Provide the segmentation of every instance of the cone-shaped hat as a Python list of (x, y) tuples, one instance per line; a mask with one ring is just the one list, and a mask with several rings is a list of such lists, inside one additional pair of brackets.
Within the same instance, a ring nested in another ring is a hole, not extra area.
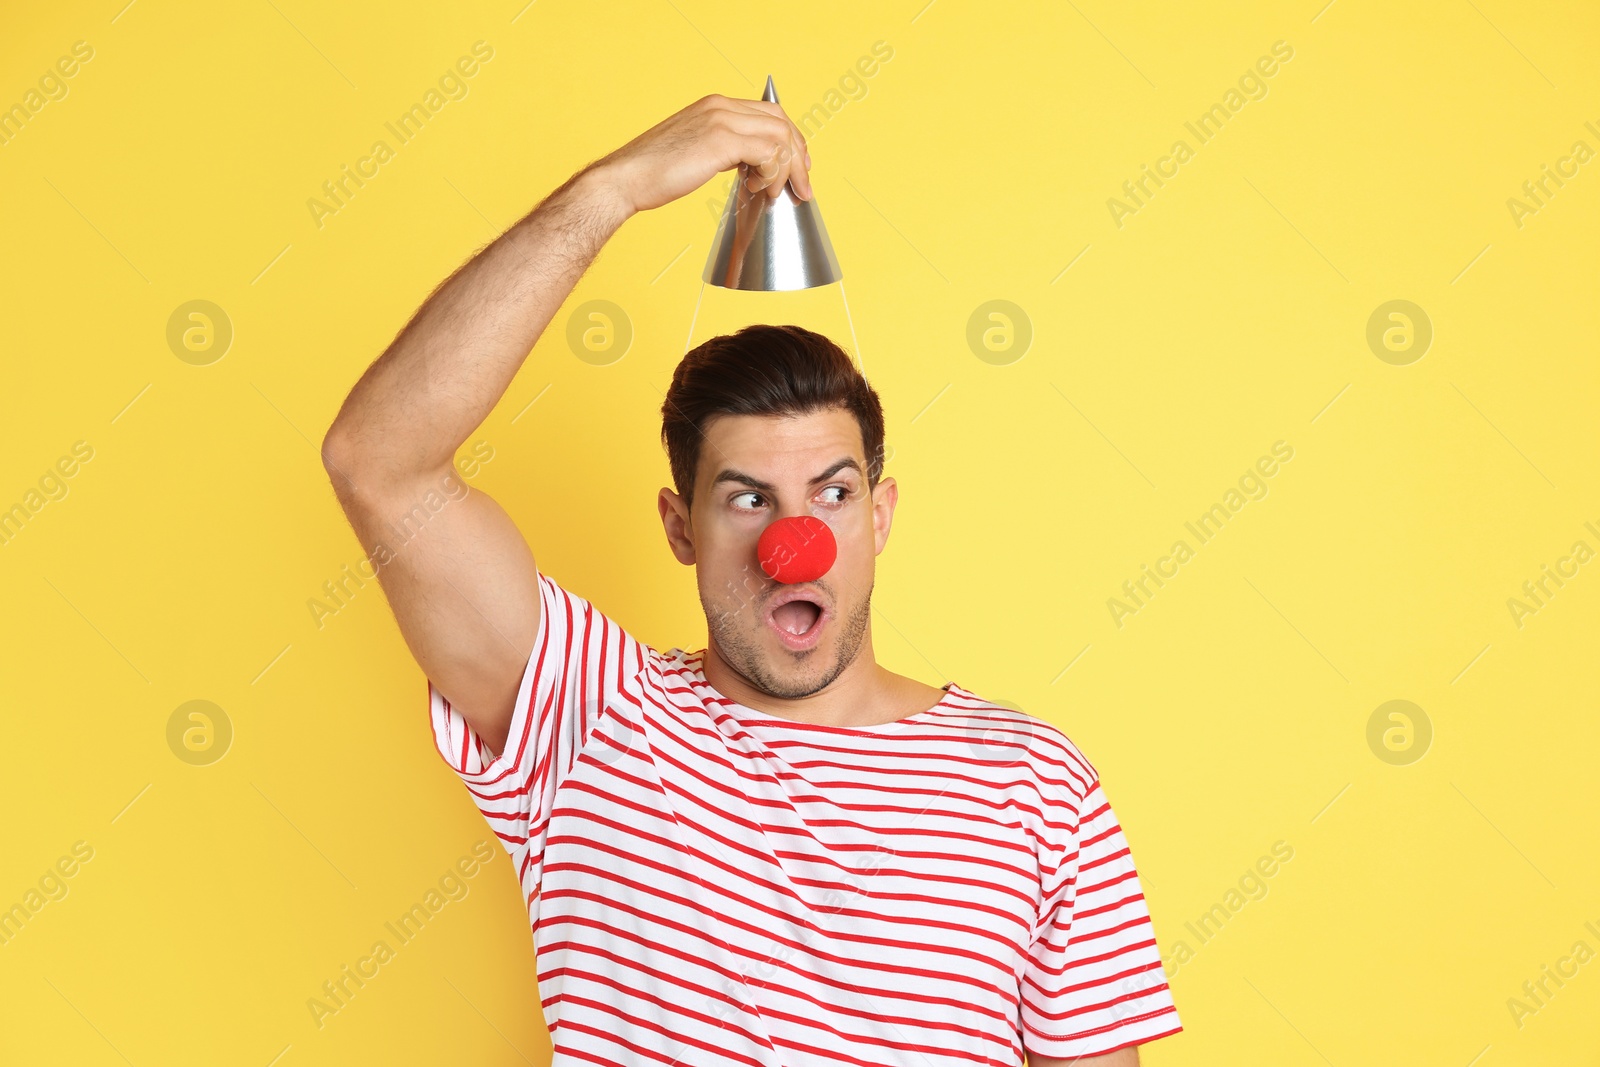
[[(753, 169), (741, 162), (704, 271), (704, 282), (725, 288), (762, 291), (791, 291), (839, 282), (842, 274), (815, 199), (801, 201), (787, 182), (775, 198), (764, 189), (752, 193), (745, 184)], [(762, 99), (771, 103), (779, 100), (770, 75)]]

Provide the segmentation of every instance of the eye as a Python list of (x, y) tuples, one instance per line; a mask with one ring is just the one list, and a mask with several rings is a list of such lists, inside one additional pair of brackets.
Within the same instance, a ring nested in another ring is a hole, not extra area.
[(759, 493), (752, 491), (747, 491), (736, 494), (729, 501), (735, 510), (746, 511), (754, 509), (755, 505), (745, 506), (739, 502), (747, 498), (753, 498), (758, 501), (762, 499)]
[(827, 502), (834, 503), (843, 503), (850, 493), (850, 489), (846, 486), (840, 485), (834, 485), (826, 488), (822, 493), (838, 492), (839, 496), (835, 499)]

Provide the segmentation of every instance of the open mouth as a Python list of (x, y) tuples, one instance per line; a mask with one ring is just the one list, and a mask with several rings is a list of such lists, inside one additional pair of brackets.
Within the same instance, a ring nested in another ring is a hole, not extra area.
[(778, 604), (767, 613), (767, 621), (784, 645), (795, 651), (802, 651), (814, 646), (820, 638), (828, 613), (820, 600), (810, 599), (811, 594), (801, 594)]

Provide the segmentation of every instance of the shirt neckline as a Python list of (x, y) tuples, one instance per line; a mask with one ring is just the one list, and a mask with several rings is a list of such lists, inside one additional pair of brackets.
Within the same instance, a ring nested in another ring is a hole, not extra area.
[(682, 662), (694, 672), (696, 688), (704, 690), (698, 696), (707, 705), (713, 704), (744, 726), (774, 727), (804, 732), (818, 732), (844, 735), (866, 733), (893, 733), (933, 718), (962, 687), (952, 681), (942, 686), (943, 694), (935, 705), (885, 723), (846, 726), (808, 723), (753, 709), (736, 701), (717, 690), (706, 677), (703, 670), (703, 650), (691, 654), (678, 649)]

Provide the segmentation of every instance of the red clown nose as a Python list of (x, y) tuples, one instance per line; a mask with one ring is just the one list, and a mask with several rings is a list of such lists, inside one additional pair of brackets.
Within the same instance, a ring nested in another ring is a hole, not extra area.
[(761, 569), (770, 578), (785, 585), (812, 581), (822, 576), (832, 567), (837, 555), (837, 545), (830, 528), (825, 522), (812, 516), (795, 516), (777, 520), (766, 527), (759, 539), (757, 549)]

